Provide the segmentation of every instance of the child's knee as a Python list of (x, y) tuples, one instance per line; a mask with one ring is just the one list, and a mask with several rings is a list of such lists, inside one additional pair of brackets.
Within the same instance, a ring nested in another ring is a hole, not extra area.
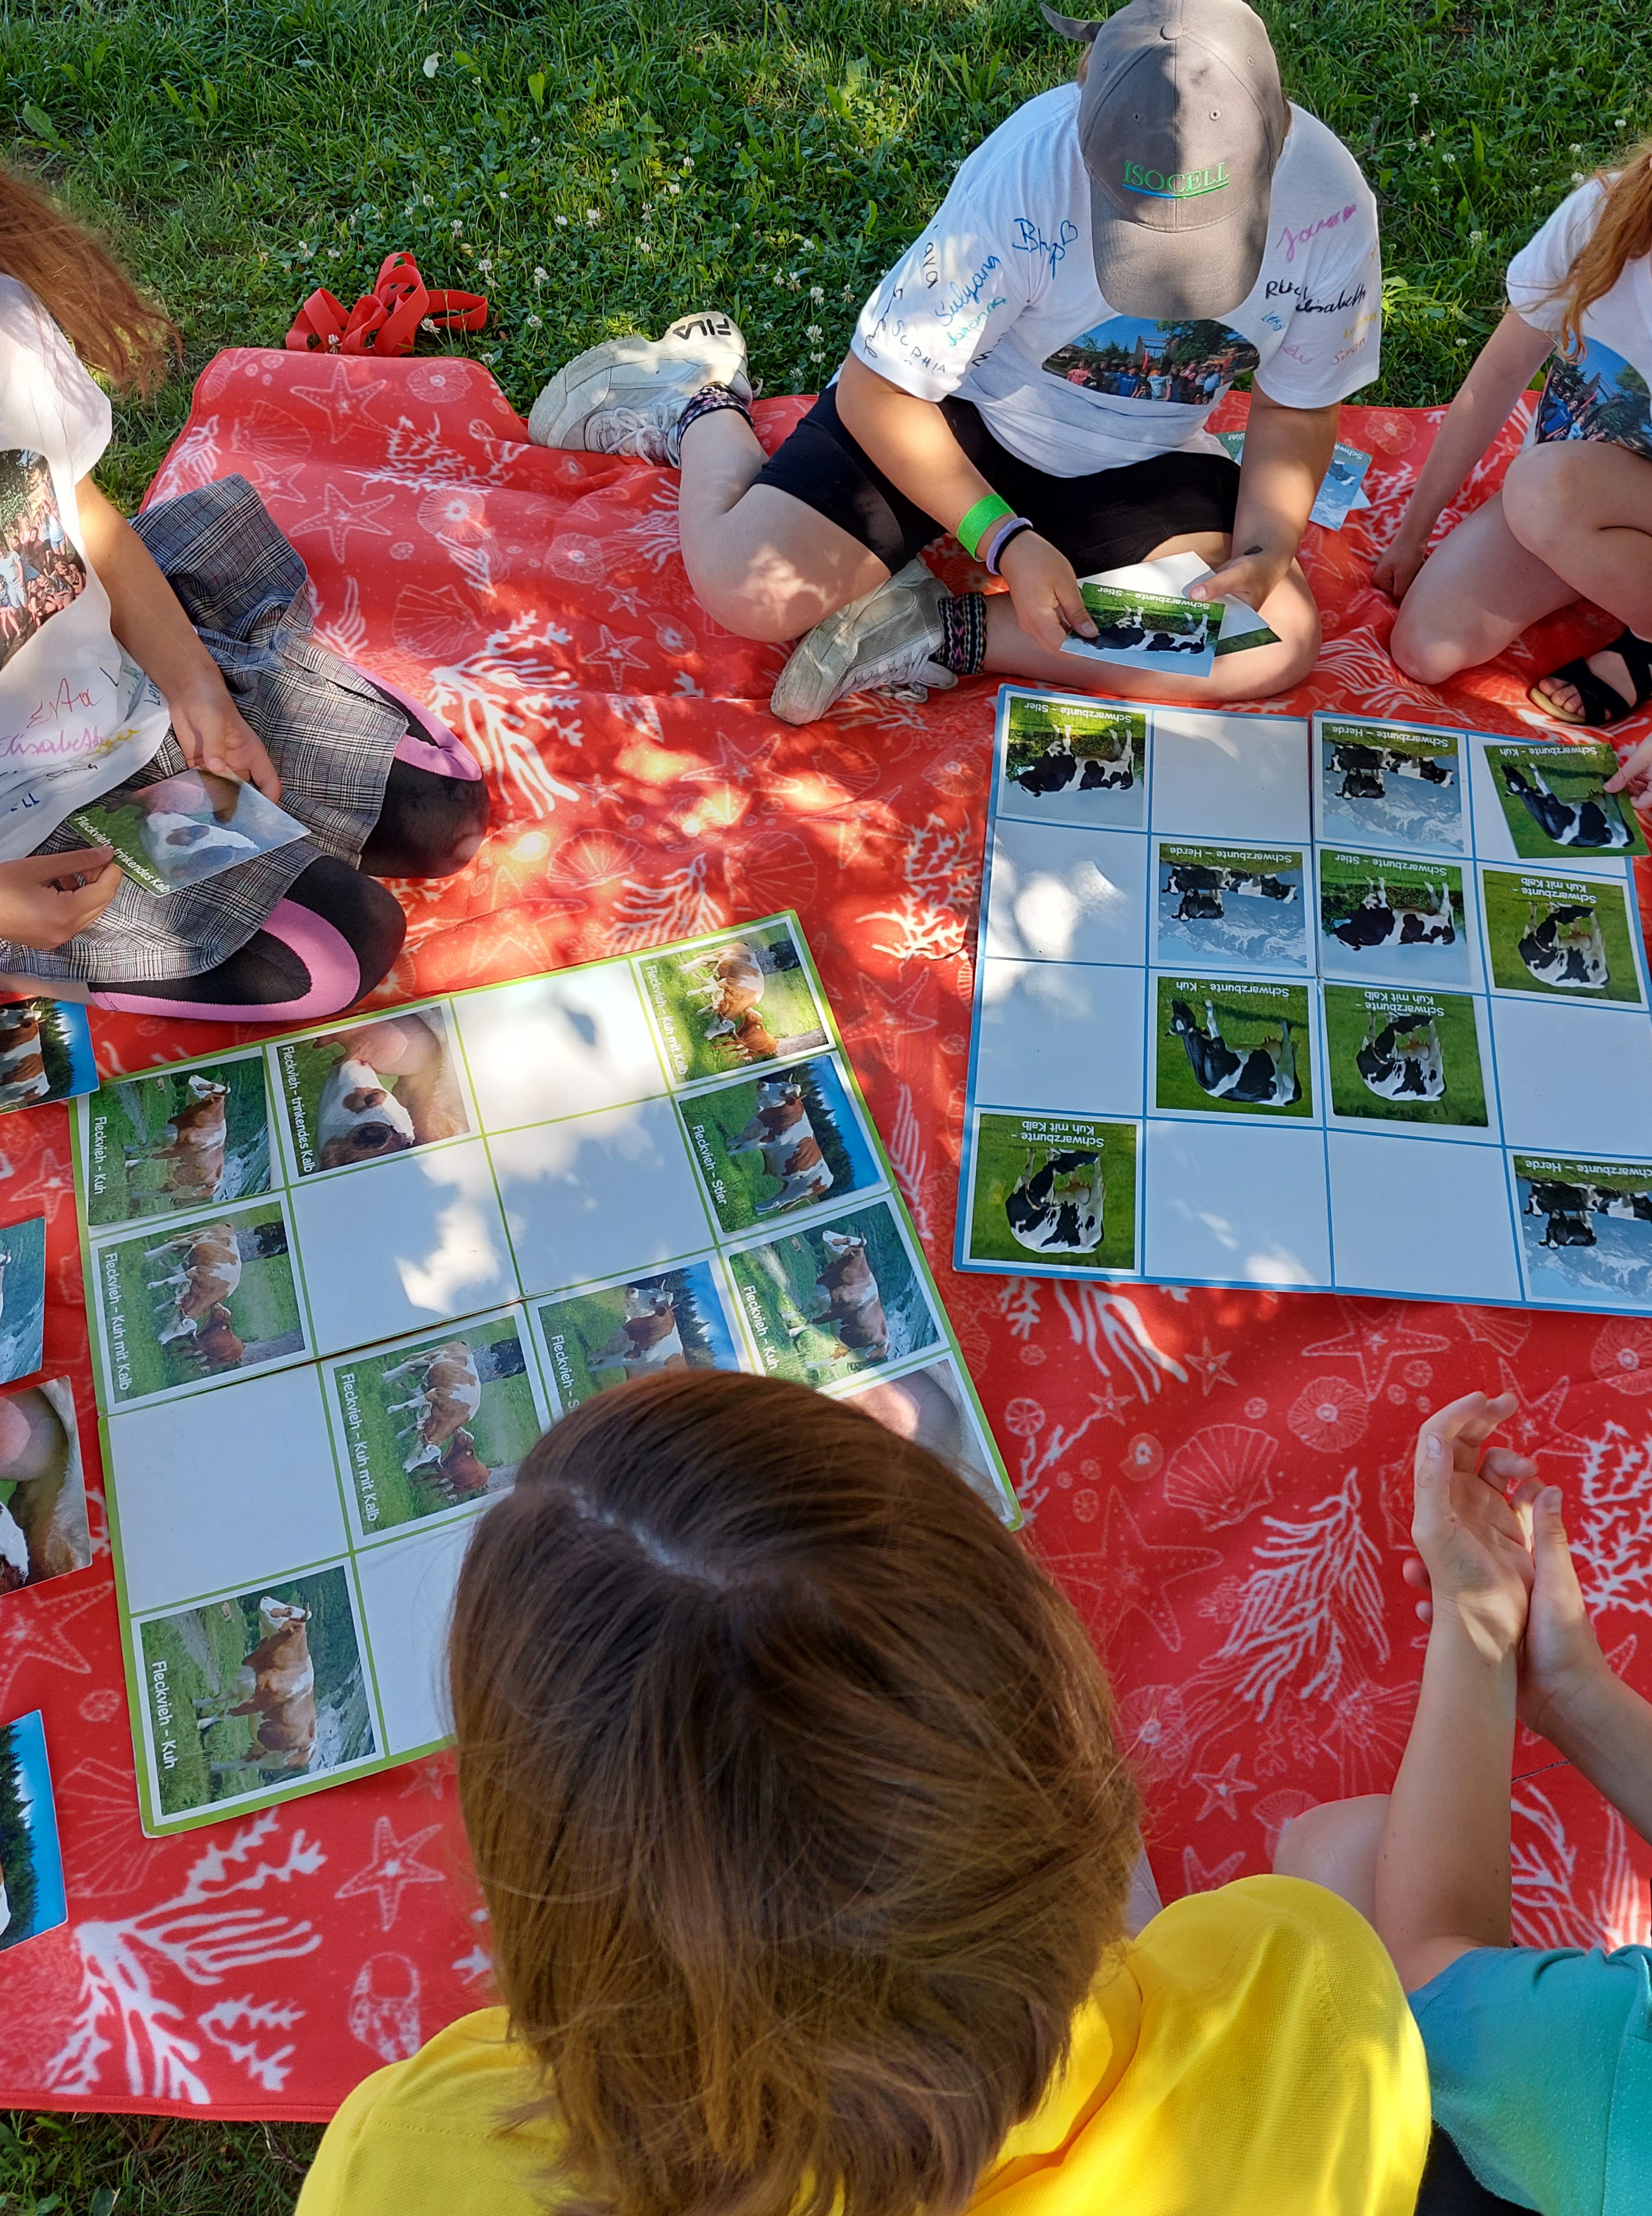
[(1446, 681), (1464, 666), (1467, 658), (1458, 643), (1428, 629), (1426, 616), (1408, 620), (1407, 611), (1402, 607), (1390, 641), (1390, 656), (1404, 674), (1422, 683), (1437, 686)]
[(1576, 479), (1573, 457), (1566, 442), (1550, 442), (1521, 451), (1509, 465), (1501, 489), (1502, 516), (1512, 535), (1524, 549), (1539, 554), (1570, 521)]
[(1274, 1874), (1308, 1880), (1335, 1893), (1369, 1916), (1372, 1911), (1376, 1857), (1388, 1805), (1387, 1795), (1368, 1795), (1322, 1804), (1288, 1822), (1279, 1836), (1273, 1858)]

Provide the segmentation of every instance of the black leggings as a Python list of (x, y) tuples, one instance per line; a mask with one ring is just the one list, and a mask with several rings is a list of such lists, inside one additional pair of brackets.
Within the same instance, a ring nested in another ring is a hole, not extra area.
[(132, 988), (92, 989), (94, 1006), (134, 1013), (189, 1013), (215, 1020), (317, 1020), (342, 1012), (371, 991), (391, 970), (406, 935), (404, 911), (379, 876), (437, 878), (453, 874), (471, 859), (487, 829), (487, 787), (482, 780), (447, 778), (399, 759), (391, 763), (382, 809), (356, 870), (323, 855), (296, 879), (261, 930), (226, 960), (193, 977), (146, 982)]

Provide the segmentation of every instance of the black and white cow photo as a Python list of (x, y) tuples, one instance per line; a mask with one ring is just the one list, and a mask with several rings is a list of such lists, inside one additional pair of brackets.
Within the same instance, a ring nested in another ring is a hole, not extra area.
[(1533, 1298), (1565, 1298), (1580, 1303), (1652, 1302), (1652, 1170), (1642, 1165), (1612, 1165), (1514, 1157), (1522, 1239)]
[(1461, 852), (1465, 848), (1461, 763), (1456, 736), (1374, 723), (1317, 720), (1321, 836), (1328, 841), (1345, 840)]

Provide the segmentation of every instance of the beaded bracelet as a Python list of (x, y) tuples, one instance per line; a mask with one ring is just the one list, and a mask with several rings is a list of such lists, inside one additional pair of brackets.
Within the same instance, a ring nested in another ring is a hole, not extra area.
[(1012, 505), (996, 493), (985, 496), (968, 510), (958, 524), (956, 536), (965, 552), (973, 557), (977, 555), (982, 537), (989, 527), (1002, 518), (1014, 515)]
[(1000, 576), (1002, 557), (1008, 545), (1022, 533), (1035, 528), (1030, 519), (1021, 515), (1014, 515), (999, 527), (992, 538), (983, 559), (988, 574), (993, 576)]

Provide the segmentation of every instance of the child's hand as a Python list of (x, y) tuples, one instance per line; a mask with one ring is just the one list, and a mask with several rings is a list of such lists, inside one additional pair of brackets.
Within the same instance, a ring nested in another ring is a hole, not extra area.
[(1553, 1739), (1557, 1720), (1612, 1674), (1589, 1618), (1563, 1526), (1562, 1496), (1557, 1487), (1541, 1486), (1533, 1476), (1517, 1486), (1511, 1497), (1532, 1514), (1534, 1577), (1519, 1668), (1519, 1705), (1520, 1718), (1531, 1730)]
[(1032, 530), (1020, 532), (1007, 549), (1000, 568), (1023, 630), (1047, 650), (1057, 653), (1069, 633), (1093, 640), (1098, 629), (1083, 602), (1074, 568), (1055, 547)]
[(280, 779), (264, 747), (236, 709), (225, 687), (214, 672), (215, 682), (205, 683), (198, 692), (168, 699), (173, 730), (188, 766), (253, 785), (271, 801), (278, 800), (282, 791)]
[(54, 951), (93, 923), (110, 904), (123, 878), (109, 846), (103, 846), (30, 856), (0, 865), (0, 937), (39, 951)]
[[(1464, 1396), (1430, 1416), (1419, 1432), (1415, 1466), (1415, 1513), (1412, 1534), (1429, 1587), (1428, 1621), (1438, 1622), (1443, 1611), (1453, 1612), (1483, 1655), (1504, 1656), (1517, 1647), (1526, 1625), (1533, 1573), (1529, 1532), (1530, 1511), (1518, 1490), (1536, 1474), (1534, 1462), (1502, 1447), (1481, 1451), (1485, 1440), (1517, 1406), (1512, 1393), (1490, 1399), (1478, 1392)], [(1410, 1582), (1420, 1581), (1407, 1564)]]
[(1402, 601), (1427, 558), (1427, 532), (1420, 539), (1409, 533), (1402, 522), (1395, 537), (1374, 564), (1372, 582), (1397, 603)]
[(1637, 806), (1652, 797), (1652, 737), (1641, 742), (1625, 758), (1612, 777), (1606, 780), (1604, 788), (1608, 793), (1628, 790), (1633, 801)]

